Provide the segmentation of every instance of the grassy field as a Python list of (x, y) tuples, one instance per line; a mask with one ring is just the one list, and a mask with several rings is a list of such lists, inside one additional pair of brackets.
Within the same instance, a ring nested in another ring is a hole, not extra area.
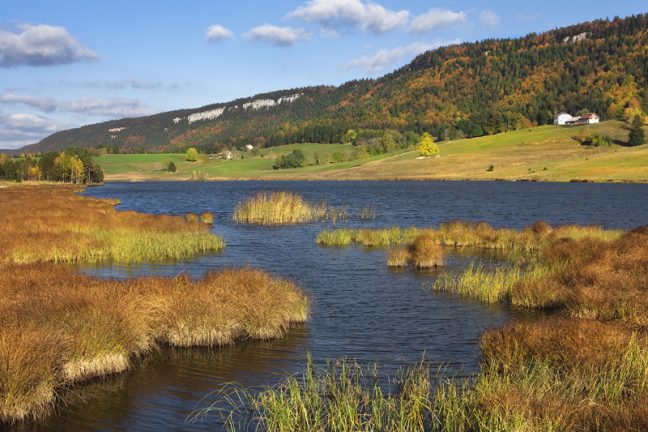
[[(625, 142), (628, 132), (624, 122), (610, 121), (595, 125), (568, 128), (555, 126), (545, 126), (471, 139), (465, 139), (439, 143), (441, 157), (417, 160), (418, 154), (413, 150), (371, 157), (363, 162), (356, 160), (331, 164), (333, 152), (343, 152), (347, 157), (353, 154), (353, 146), (338, 144), (294, 144), (260, 150), (257, 156), (247, 152), (244, 159), (227, 161), (200, 155), (198, 162), (187, 162), (184, 154), (103, 155), (96, 160), (104, 169), (107, 181), (126, 180), (190, 180), (192, 175), (209, 179), (399, 179), (440, 179), (569, 181), (574, 180), (605, 181), (648, 181), (648, 145), (631, 148), (616, 144), (609, 147), (592, 148), (580, 145), (576, 138), (581, 134), (598, 133), (611, 136), (616, 142)], [(308, 166), (296, 169), (272, 170), (275, 158), (289, 153), (298, 148), (306, 155)], [(170, 160), (177, 165), (177, 173), (168, 172), (163, 169)], [(314, 164), (316, 152), (322, 161), (319, 166)]]

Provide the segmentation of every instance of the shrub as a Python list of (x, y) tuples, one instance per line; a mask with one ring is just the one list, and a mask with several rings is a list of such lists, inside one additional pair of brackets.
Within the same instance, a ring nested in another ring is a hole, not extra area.
[(198, 157), (198, 151), (194, 148), (192, 147), (188, 149), (187, 154), (186, 160), (190, 162), (194, 162), (197, 161)]
[(167, 165), (167, 171), (172, 172), (170, 173), (175, 173), (177, 170), (175, 163), (173, 161), (169, 161)]
[(433, 137), (428, 133), (426, 132), (422, 134), (419, 144), (418, 149), (420, 156), (429, 157), (437, 156), (439, 153), (439, 149), (435, 142)]
[(282, 155), (278, 157), (275, 164), (273, 165), (273, 169), (280, 169), (299, 168), (305, 166), (306, 160), (304, 155), (302, 151), (297, 149), (291, 153), (287, 155)]

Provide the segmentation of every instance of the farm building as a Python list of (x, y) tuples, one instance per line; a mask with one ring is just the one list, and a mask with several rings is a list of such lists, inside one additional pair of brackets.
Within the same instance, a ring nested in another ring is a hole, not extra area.
[(564, 125), (571, 126), (593, 124), (599, 123), (600, 117), (596, 113), (592, 113), (581, 116), (574, 117), (567, 113), (561, 112), (555, 116), (554, 120), (554, 124), (559, 125)]

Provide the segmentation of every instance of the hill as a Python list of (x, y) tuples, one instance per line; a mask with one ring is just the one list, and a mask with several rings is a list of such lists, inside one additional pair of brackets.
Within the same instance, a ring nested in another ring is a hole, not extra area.
[(352, 81), (337, 87), (313, 87), (284, 90), (202, 107), (168, 112), (146, 117), (118, 120), (56, 133), (37, 144), (25, 147), (22, 151), (51, 151), (71, 146), (108, 148), (112, 151), (135, 153), (181, 151), (193, 145), (207, 153), (252, 143), (260, 147), (300, 142), (319, 143), (339, 143), (347, 129), (368, 130), (428, 131), (443, 140), (482, 136), (551, 123), (555, 112), (564, 111), (575, 113), (584, 109), (596, 112), (604, 119), (626, 119), (648, 112), (648, 13), (621, 19), (599, 20), (514, 39), (487, 40), (444, 47), (419, 55), (408, 65), (378, 79)]
[[(581, 134), (597, 133), (610, 136), (617, 142), (625, 142), (629, 131), (623, 122), (609, 121), (600, 124), (573, 128), (554, 126), (544, 126), (470, 139), (462, 139), (439, 143), (441, 157), (417, 160), (418, 152), (410, 150), (401, 150), (387, 154), (371, 156), (364, 161), (355, 160), (333, 163), (332, 155), (337, 151), (352, 157), (353, 146), (340, 144), (296, 144), (263, 149), (256, 154), (246, 153), (245, 158), (227, 161), (200, 155), (197, 162), (187, 162), (185, 154), (109, 154), (98, 157), (96, 161), (102, 166), (109, 181), (220, 179), (314, 179), (328, 180), (351, 179), (442, 179), (567, 181), (574, 180), (603, 181), (648, 181), (648, 146), (626, 147), (616, 144), (606, 147), (581, 146), (577, 137)], [(308, 166), (302, 168), (277, 170), (272, 169), (277, 156), (287, 154), (297, 148), (305, 154)], [(178, 168), (174, 174), (164, 169), (171, 160)], [(322, 161), (317, 166), (316, 158)]]

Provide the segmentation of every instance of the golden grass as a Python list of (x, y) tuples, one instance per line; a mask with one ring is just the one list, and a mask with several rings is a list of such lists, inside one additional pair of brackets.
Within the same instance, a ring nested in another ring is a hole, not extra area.
[(254, 269), (230, 269), (208, 274), (197, 282), (183, 275), (173, 279), (147, 277), (122, 281), (98, 279), (78, 274), (64, 266), (52, 264), (5, 264), (0, 271), (0, 420), (5, 422), (43, 415), (54, 402), (57, 390), (66, 385), (84, 379), (123, 371), (131, 367), (134, 358), (145, 354), (161, 344), (176, 346), (224, 346), (243, 338), (268, 339), (281, 336), (290, 324), (305, 321), (308, 314), (308, 300), (293, 283)]
[(411, 260), (416, 268), (421, 269), (429, 269), (443, 266), (444, 262), (444, 252), (441, 246), (437, 243), (435, 238), (431, 235), (427, 233), (423, 233), (416, 238), (410, 247), (411, 251)]
[(406, 248), (394, 248), (389, 251), (387, 258), (387, 266), (391, 268), (406, 268), (411, 258), (410, 251)]
[(552, 227), (543, 222), (537, 222), (522, 230), (503, 228), (495, 228), (484, 222), (477, 223), (462, 221), (453, 221), (440, 224), (438, 228), (394, 227), (382, 229), (340, 229), (323, 231), (317, 235), (316, 243), (325, 246), (348, 246), (355, 244), (367, 247), (385, 247), (412, 244), (417, 237), (424, 234), (438, 245), (449, 247), (469, 247), (500, 250), (512, 253), (523, 253), (538, 249), (548, 242), (563, 238), (579, 239), (588, 238), (604, 240), (612, 240), (620, 237), (624, 232), (616, 230), (606, 230), (596, 226), (584, 226), (568, 225)]
[(209, 227), (197, 221), (188, 221), (181, 217), (149, 215), (128, 211), (117, 211), (114, 207), (119, 201), (96, 199), (77, 195), (79, 188), (60, 186), (31, 186), (27, 187), (11, 187), (0, 189), (0, 262), (28, 263), (41, 262), (89, 262), (112, 261), (127, 263), (186, 258), (198, 254), (221, 249), (224, 245), (223, 239), (209, 232)]
[(79, 274), (61, 262), (87, 263), (108, 260), (126, 263), (184, 257), (222, 247), (222, 240), (211, 233), (205, 219), (149, 215), (115, 211), (116, 200), (102, 200), (77, 196), (75, 187), (40, 187), (2, 188), (0, 197), (0, 428), (5, 424), (46, 415), (56, 401), (59, 390), (75, 382), (121, 372), (131, 367), (135, 359), (162, 345), (181, 346), (223, 346), (244, 338), (267, 339), (281, 336), (292, 323), (306, 321), (308, 313), (308, 299), (293, 283), (254, 269), (230, 269), (208, 274), (197, 282), (184, 275), (171, 279), (148, 277), (123, 281), (99, 279)]
[(234, 212), (233, 218), (235, 222), (243, 224), (274, 225), (279, 225), (296, 224), (326, 219), (330, 217), (336, 218), (345, 216), (337, 211), (332, 211), (324, 204), (313, 204), (306, 201), (299, 195), (289, 192), (280, 191), (268, 193), (262, 192), (241, 203), (239, 203)]

